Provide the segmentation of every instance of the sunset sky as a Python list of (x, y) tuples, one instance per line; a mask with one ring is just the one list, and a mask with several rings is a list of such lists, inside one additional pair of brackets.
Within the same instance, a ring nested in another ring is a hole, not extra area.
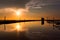
[(7, 16), (7, 20), (8, 18), (11, 19), (15, 19), (19, 16), (15, 13), (19, 10), (20, 11), (19, 18), (24, 19), (34, 19), (32, 18), (39, 19), (41, 17), (54, 17), (52, 16), (56, 17), (60, 17), (60, 0), (0, 0), (0, 19), (3, 19), (4, 16)]
[[(17, 40), (21, 39), (20, 38), (20, 34), (21, 36), (22, 40), (23, 39), (27, 38), (26, 37), (30, 40), (29, 36), (30, 37), (34, 39), (31, 40), (35, 39), (34, 38), (34, 37), (38, 40), (38, 38), (41, 39), (42, 37), (42, 40), (47, 39), (45, 38), (52, 39), (59, 38), (60, 36), (60, 23), (59, 25), (60, 21), (56, 21), (56, 23), (54, 18), (52, 22), (48, 22), (50, 21), (47, 19), (51, 19), (51, 21), (54, 16), (57, 20), (60, 19), (60, 0), (0, 0), (0, 21), (1, 22), (0, 25), (0, 39), (4, 39), (5, 40), (5, 39), (10, 40), (12, 38), (14, 40), (16, 35), (17, 37), (15, 38), (19, 38)], [(14, 19), (16, 22), (19, 20), (22, 22), (16, 23), (14, 23)], [(33, 21), (35, 20), (42, 20), (40, 21)], [(6, 18), (7, 19), (4, 18), (5, 16)], [(3, 20), (2, 22), (1, 20)], [(7, 21), (7, 25), (6, 23)], [(45, 20), (46, 19), (48, 20)], [(9, 24), (10, 23), (12, 24)]]

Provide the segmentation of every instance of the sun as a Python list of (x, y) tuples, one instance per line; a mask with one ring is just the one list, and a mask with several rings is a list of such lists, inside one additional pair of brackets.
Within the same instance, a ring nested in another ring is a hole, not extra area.
[(16, 13), (17, 16), (20, 16), (22, 12), (21, 10), (17, 10)]

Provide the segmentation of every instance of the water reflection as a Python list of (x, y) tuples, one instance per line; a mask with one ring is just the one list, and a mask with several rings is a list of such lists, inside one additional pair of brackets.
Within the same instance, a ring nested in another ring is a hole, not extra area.
[[(6, 39), (7, 40), (60, 40), (60, 30), (58, 30), (56, 29), (60, 27), (60, 26), (58, 27), (55, 25), (53, 28), (53, 24), (50, 24), (45, 21), (45, 24), (43, 25), (41, 25), (41, 22), (32, 22), (20, 23), (10, 24), (6, 24), (6, 30), (4, 32), (4, 25), (0, 25), (0, 39), (4, 40)], [(3, 38), (4, 38), (5, 39), (3, 39)]]
[(21, 26), (18, 22), (16, 25), (16, 27), (17, 31), (21, 30)]
[[(16, 23), (14, 24), (7, 24), (2, 26), (4, 27), (2, 27), (4, 31), (9, 32), (16, 31), (14, 30), (19, 31), (23, 31), (23, 27), (20, 23)], [(1, 31), (2, 31), (2, 30), (1, 29)]]
[[(4, 25), (3, 26), (4, 28), (3, 28), (5, 32), (11, 32), (17, 29), (14, 27), (15, 24), (5, 24), (5, 27), (4, 27)], [(4, 28), (5, 28), (5, 29)]]
[(60, 30), (60, 25), (54, 25), (53, 28), (56, 29)]

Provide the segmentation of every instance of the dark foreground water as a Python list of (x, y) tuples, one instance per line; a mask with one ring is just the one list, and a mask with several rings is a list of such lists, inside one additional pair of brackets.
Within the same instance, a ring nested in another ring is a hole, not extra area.
[(54, 26), (53, 28), (53, 24), (50, 24), (46, 22), (45, 23), (44, 25), (41, 25), (41, 22), (27, 22), (25, 23), (20, 23), (10, 24), (6, 24), (5, 27), (7, 28), (4, 28), (4, 25), (0, 25), (0, 40), (60, 40), (60, 27), (56, 26), (58, 27)]

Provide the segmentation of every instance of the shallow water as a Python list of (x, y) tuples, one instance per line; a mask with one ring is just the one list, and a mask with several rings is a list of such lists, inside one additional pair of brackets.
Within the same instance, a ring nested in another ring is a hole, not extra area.
[(5, 24), (5, 28), (3, 23), (3, 25), (0, 25), (0, 40), (60, 40), (60, 32), (59, 27), (54, 26), (53, 28), (53, 24), (50, 24), (45, 21), (45, 24), (43, 25), (41, 25), (41, 22), (31, 22), (19, 23), (9, 24)]

